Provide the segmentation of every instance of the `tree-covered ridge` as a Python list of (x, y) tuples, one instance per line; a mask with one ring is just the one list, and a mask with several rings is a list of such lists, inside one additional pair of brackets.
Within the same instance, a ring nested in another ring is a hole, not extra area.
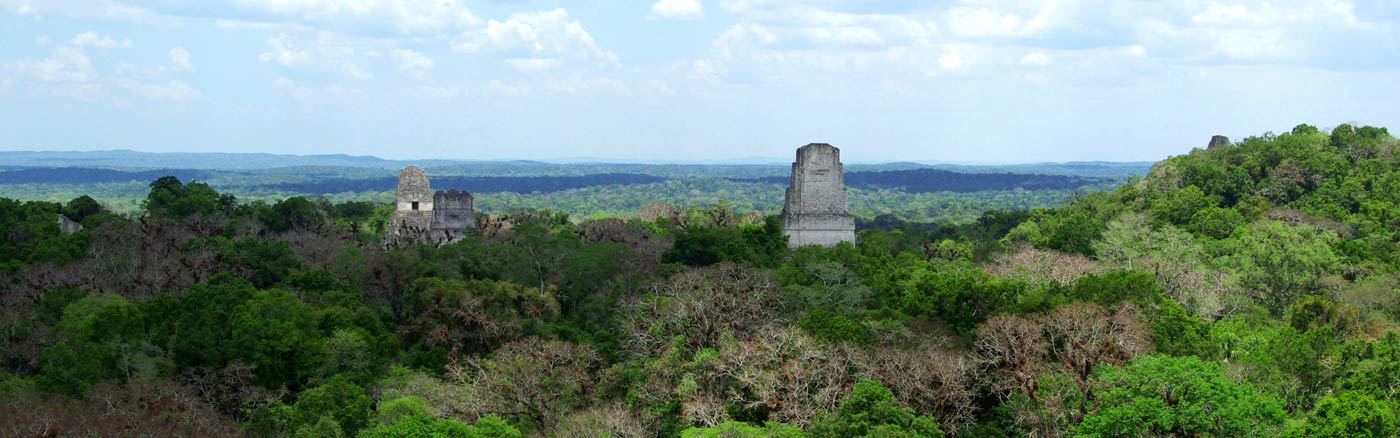
[(130, 171), (96, 168), (73, 168), (19, 168), (0, 172), (0, 184), (85, 184), (142, 181), (149, 181), (165, 176), (177, 176), (184, 180), (207, 179), (209, 172), (185, 169), (170, 169), (135, 171)]
[[(962, 224), (908, 224), (891, 215), (862, 221), (857, 246), (787, 248), (775, 217), (739, 213), (725, 204), (686, 208), (653, 203), (633, 217), (580, 219), (556, 211), (523, 209), (481, 216), (476, 235), (452, 245), (386, 250), (378, 245), (389, 206), (292, 196), (272, 202), (243, 201), (203, 184), (164, 177), (148, 185), (140, 215), (114, 215), (90, 198), (55, 203), (0, 200), (0, 302), (6, 335), (0, 338), (0, 424), (29, 435), (72, 433), (223, 436), (769, 436), (773, 437), (900, 436), (1393, 436), (1400, 419), (1400, 290), (1390, 182), (1399, 171), (1395, 139), (1381, 129), (1344, 126), (1327, 133), (1303, 125), (1286, 135), (1267, 135), (1162, 161), (1149, 175), (1107, 192), (1083, 194), (1062, 208), (985, 212)], [(64, 236), (51, 220), (59, 212), (84, 223), (84, 231)]]
[[(1036, 190), (1072, 190), (1104, 183), (1110, 180), (1103, 178), (1056, 175), (1003, 173), (964, 173), (945, 170), (923, 168), (919, 169), (858, 172), (845, 172), (844, 179), (846, 186), (870, 190), (895, 189), (910, 193), (955, 192), (961, 193), (985, 191)], [(785, 184), (789, 181), (785, 175), (750, 179), (749, 181)]]
[[(426, 166), (435, 187), (467, 190), (476, 195), (480, 211), (499, 214), (518, 208), (551, 209), (582, 218), (617, 217), (634, 214), (639, 207), (658, 200), (686, 208), (725, 202), (734, 208), (778, 212), (790, 167), (782, 163), (734, 165), (716, 164), (671, 164), (547, 163), (527, 161), (472, 162), (432, 160), (409, 162), (382, 160), (372, 157), (318, 156), (279, 156), (264, 154), (156, 154), (125, 151), (89, 152), (0, 152), (0, 161), (30, 165), (6, 167), (0, 173), (0, 192), (13, 199), (64, 202), (79, 196), (90, 196), (121, 214), (138, 214), (150, 181), (162, 176), (177, 176), (183, 181), (197, 180), (243, 200), (273, 203), (293, 196), (321, 196), (333, 202), (358, 201), (391, 202), (398, 168), (410, 164)], [(852, 193), (853, 211), (867, 217), (889, 214), (906, 221), (965, 223), (988, 209), (1007, 210), (1062, 205), (1074, 191), (1110, 190), (1129, 176), (1146, 173), (1146, 164), (1097, 162), (991, 166), (904, 163), (850, 164), (846, 168), (849, 173), (872, 173), (937, 168), (960, 172), (916, 190), (878, 186)], [(1008, 174), (989, 178), (974, 176), (959, 188), (957, 174)], [(1062, 181), (1052, 187), (1016, 182)]]

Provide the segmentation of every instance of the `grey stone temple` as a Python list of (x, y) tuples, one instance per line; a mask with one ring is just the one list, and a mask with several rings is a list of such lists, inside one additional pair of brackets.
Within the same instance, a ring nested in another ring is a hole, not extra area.
[(786, 191), (784, 205), (780, 220), (790, 248), (809, 245), (833, 246), (841, 242), (855, 243), (855, 227), (854, 218), (849, 212), (847, 195), (843, 180), (843, 168), (839, 157), (840, 149), (824, 143), (812, 143), (797, 149), (796, 160), (792, 165), (790, 184)]
[(385, 229), (384, 246), (400, 246), (412, 243), (427, 243), (444, 244), (461, 240), (470, 231), (476, 229), (476, 220), (473, 208), (473, 198), (469, 192), (454, 190), (432, 192), (430, 188), (428, 177), (423, 170), (415, 166), (409, 166), (402, 169), (397, 183), (395, 209), (390, 223)]

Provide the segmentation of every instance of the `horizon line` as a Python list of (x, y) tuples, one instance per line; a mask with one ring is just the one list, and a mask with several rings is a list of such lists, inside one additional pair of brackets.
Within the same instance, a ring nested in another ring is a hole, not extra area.
[[(676, 160), (660, 159), (640, 160), (636, 159), (580, 156), (551, 159), (514, 158), (487, 158), (483, 159), (430, 157), (406, 159), (381, 157), (377, 155), (356, 155), (344, 153), (325, 153), (307, 154), (264, 152), (196, 151), (173, 152), (169, 151), (146, 151), (122, 148), (117, 149), (65, 150), (0, 150), (0, 154), (47, 153), (126, 153), (160, 155), (257, 155), (279, 157), (317, 158), (324, 157), (342, 157), (356, 159), (372, 159), (390, 163), (406, 163), (439, 161), (462, 163), (496, 163), (529, 162), (554, 165), (595, 165), (618, 164), (653, 165), (778, 166), (792, 164), (788, 159), (769, 157), (743, 157), (735, 159), (695, 160)], [(1023, 162), (922, 160), (916, 159), (843, 161), (846, 165), (879, 165), (902, 164), (972, 166), (1014, 166), (1087, 163), (1135, 164), (1154, 163), (1170, 156), (1154, 160), (1144, 159), (1116, 161), (1108, 160), (1027, 161)], [(302, 167), (305, 165), (294, 165), (285, 167)], [(36, 167), (18, 165), (14, 167)]]

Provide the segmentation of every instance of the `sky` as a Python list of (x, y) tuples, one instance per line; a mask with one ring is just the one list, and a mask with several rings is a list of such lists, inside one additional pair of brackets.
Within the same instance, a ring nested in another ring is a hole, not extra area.
[(394, 159), (440, 158), (482, 160), (697, 162), (791, 161), (795, 147), (818, 141), (838, 146), (846, 162), (900, 161), (1002, 163), (1081, 161), (1154, 161), (1205, 146), (1212, 134), (1238, 139), (1308, 123), (1324, 128), (1353, 122), (1400, 129), (1400, 2), (1389, 0), (1006, 0), (905, 1), (769, 0), (483, 0), (0, 0), (0, 150), (108, 150), (374, 155)]

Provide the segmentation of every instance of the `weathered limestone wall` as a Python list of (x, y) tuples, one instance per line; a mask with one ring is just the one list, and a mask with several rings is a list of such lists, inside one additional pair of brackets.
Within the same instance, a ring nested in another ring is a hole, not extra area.
[(1215, 149), (1221, 147), (1226, 147), (1231, 145), (1229, 138), (1225, 136), (1220, 135), (1216, 135), (1211, 138), (1208, 144), (1207, 149)]
[(460, 239), (476, 227), (472, 195), (468, 192), (453, 190), (439, 191), (434, 194), (431, 228), (431, 239), (436, 242), (443, 243), (452, 242)]
[[(396, 193), (396, 212), (425, 211), (433, 211), (433, 193), (430, 188), (429, 181), (426, 174), (422, 169), (415, 166), (409, 166), (402, 169), (398, 182)], [(413, 202), (418, 202), (418, 208), (413, 208)]]
[(385, 228), (384, 245), (389, 246), (398, 246), (417, 241), (428, 233), (431, 225), (433, 201), (427, 176), (423, 170), (415, 166), (408, 166), (403, 169), (399, 177), (396, 193), (396, 208), (389, 225)]
[(84, 228), (80, 223), (74, 221), (62, 214), (56, 214), (56, 222), (59, 228), (61, 234), (65, 235), (72, 234), (79, 232)]
[(854, 217), (850, 215), (843, 177), (843, 167), (839, 158), (839, 149), (827, 144), (813, 143), (797, 149), (797, 160), (793, 163), (790, 184), (786, 192), (783, 213), (779, 216), (788, 239), (790, 248), (813, 244), (825, 246), (833, 246), (841, 242), (855, 243)]

